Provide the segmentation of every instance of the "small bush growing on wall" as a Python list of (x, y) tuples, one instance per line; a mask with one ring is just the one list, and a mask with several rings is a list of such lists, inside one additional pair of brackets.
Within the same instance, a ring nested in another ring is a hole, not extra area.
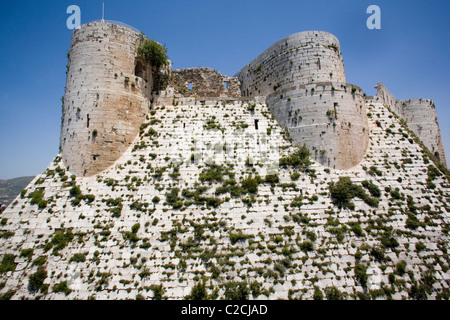
[(141, 43), (138, 49), (138, 54), (143, 56), (147, 62), (159, 69), (163, 66), (167, 64), (167, 58), (168, 60), (167, 52), (167, 48), (153, 40), (147, 39)]

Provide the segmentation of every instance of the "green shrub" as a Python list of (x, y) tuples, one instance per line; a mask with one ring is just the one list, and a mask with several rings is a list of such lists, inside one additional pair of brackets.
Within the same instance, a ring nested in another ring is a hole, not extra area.
[(399, 245), (398, 241), (391, 235), (389, 234), (385, 234), (387, 235), (383, 235), (380, 239), (380, 241), (384, 247), (389, 248), (393, 248), (391, 249), (398, 247)]
[(315, 286), (314, 287), (314, 292), (313, 299), (316, 300), (323, 300), (324, 298), (324, 296), (322, 292), (319, 287)]
[(0, 301), (4, 301), (9, 300), (13, 297), (16, 292), (15, 290), (9, 290), (3, 294), (0, 295)]
[(104, 200), (106, 199), (102, 199), (102, 202), (105, 202), (106, 204), (109, 208), (105, 210), (112, 213), (112, 217), (115, 218), (120, 217), (123, 206), (122, 201), (123, 200), (119, 197), (115, 199), (111, 198)]
[(137, 233), (140, 228), (140, 224), (138, 223), (137, 223), (133, 225), (131, 229), (132, 234), (133, 233)]
[(295, 181), (299, 179), (300, 175), (301, 174), (297, 172), (293, 172), (295, 173), (290, 174), (291, 180), (294, 180)]
[(246, 282), (229, 282), (224, 285), (225, 286), (225, 290), (224, 295), (226, 300), (247, 300), (249, 295), (250, 291)]
[(20, 257), (24, 257), (28, 259), (31, 259), (33, 255), (34, 251), (33, 247), (28, 249), (23, 249), (20, 254)]
[(304, 169), (308, 168), (311, 164), (310, 156), (310, 152), (306, 146), (302, 146), (302, 147), (298, 149), (292, 154), (288, 156), (280, 158), (279, 162), (279, 166), (283, 168), (291, 167), (298, 168), (300, 167)]
[(143, 56), (147, 62), (158, 69), (167, 64), (168, 57), (167, 54), (167, 48), (153, 40), (145, 39), (140, 45), (137, 50), (139, 55)]
[(278, 174), (274, 174), (270, 175), (266, 175), (265, 180), (264, 178), (264, 182), (272, 184), (275, 184), (279, 182), (279, 178)]
[(46, 207), (47, 205), (47, 201), (43, 199), (44, 191), (43, 189), (38, 189), (28, 195), (28, 198), (31, 198), (30, 204), (37, 204), (39, 209), (42, 209)]
[(47, 261), (47, 257), (45, 256), (40, 256), (34, 260), (32, 264), (37, 266), (41, 266), (45, 264)]
[(201, 172), (199, 176), (199, 180), (202, 182), (222, 182), (223, 180), (223, 176), (227, 174), (230, 178), (234, 178), (234, 174), (223, 167), (213, 164), (211, 165), (210, 165)]
[(69, 193), (71, 197), (77, 197), (82, 195), (82, 193), (79, 187), (78, 186), (74, 186), (70, 189)]
[(77, 262), (77, 263), (81, 262), (85, 262), (86, 260), (86, 253), (77, 253), (75, 254), (70, 258), (69, 263), (72, 262)]
[(381, 196), (381, 192), (379, 188), (374, 184), (373, 183), (366, 180), (364, 181), (362, 181), (362, 186), (367, 189), (368, 189), (371, 195), (378, 198)]
[(357, 280), (361, 285), (364, 289), (367, 285), (368, 276), (367, 273), (367, 267), (363, 265), (359, 264), (356, 264), (354, 269), (355, 277)]
[(178, 209), (182, 207), (183, 205), (183, 199), (179, 197), (178, 196), (180, 190), (178, 189), (180, 188), (173, 188), (169, 191), (171, 192), (166, 193), (166, 200), (168, 204), (172, 206), (173, 209)]
[(309, 252), (314, 250), (314, 246), (312, 242), (308, 241), (305, 241), (301, 243), (300, 242), (299, 246), (301, 250), (305, 252)]
[(334, 203), (340, 207), (348, 207), (350, 200), (356, 196), (359, 192), (358, 187), (352, 183), (349, 177), (340, 177), (337, 183), (333, 183), (329, 186), (330, 194)]
[(364, 235), (364, 233), (361, 227), (358, 223), (352, 223), (351, 226), (351, 231), (355, 233), (358, 237), (360, 237)]
[(16, 257), (12, 254), (4, 254), (0, 266), (0, 274), (5, 273), (11, 271), (15, 271), (17, 265), (18, 264), (14, 262), (15, 258)]
[(382, 176), (382, 172), (375, 167), (376, 166), (371, 166), (368, 172), (368, 174), (372, 175), (373, 176), (377, 175), (378, 176)]
[(407, 266), (406, 262), (402, 260), (403, 261), (398, 262), (395, 267), (395, 274), (400, 275), (398, 276), (403, 276), (406, 272), (406, 266)]
[(243, 241), (247, 239), (253, 237), (250, 235), (246, 235), (242, 233), (243, 232), (239, 230), (237, 233), (230, 233), (230, 240), (231, 244), (234, 244), (239, 241)]
[(60, 250), (64, 249), (68, 244), (68, 243), (72, 241), (74, 236), (71, 231), (72, 230), (64, 230), (60, 231), (56, 231), (50, 243), (53, 248), (53, 254), (57, 254)]
[(370, 255), (374, 257), (375, 260), (379, 262), (383, 262), (385, 259), (385, 252), (383, 248), (379, 247), (373, 247), (370, 252)]
[(207, 300), (208, 298), (205, 282), (203, 281), (204, 282), (199, 282), (193, 286), (189, 295), (184, 298), (187, 300)]
[(325, 290), (325, 292), (327, 300), (343, 300), (343, 295), (336, 287), (332, 286), (333, 287), (327, 287)]
[(418, 229), (416, 228), (421, 227), (425, 226), (425, 224), (419, 221), (415, 214), (411, 212), (407, 211), (406, 213), (408, 217), (406, 220), (406, 227), (413, 230)]
[(354, 209), (354, 204), (350, 200), (357, 197), (363, 200), (364, 202), (373, 207), (377, 207), (379, 202), (380, 201), (376, 198), (368, 196), (362, 187), (352, 183), (351, 179), (348, 177), (340, 177), (338, 182), (330, 184), (329, 188), (332, 200), (339, 208), (348, 208), (352, 210)]
[(164, 289), (162, 284), (158, 285), (151, 285), (150, 288), (152, 290), (153, 294), (153, 300), (161, 300), (163, 299)]
[(0, 238), (9, 238), (13, 236), (14, 236), (14, 232), (10, 231), (3, 231), (5, 232), (0, 232)]
[(420, 241), (415, 244), (415, 248), (417, 252), (420, 252), (426, 249), (426, 247), (424, 243)]
[(258, 190), (258, 181), (257, 179), (252, 177), (252, 175), (249, 175), (247, 178), (243, 179), (241, 185), (244, 193), (249, 193), (256, 194)]
[(67, 282), (68, 281), (63, 281), (53, 286), (53, 292), (58, 293), (65, 293), (63, 294), (68, 295), (73, 291), (68, 287)]
[(46, 288), (43, 284), (45, 280), (47, 277), (47, 272), (43, 266), (39, 267), (37, 271), (29, 277), (29, 282), (28, 287), (30, 291), (34, 291), (41, 290), (41, 292), (45, 290)]

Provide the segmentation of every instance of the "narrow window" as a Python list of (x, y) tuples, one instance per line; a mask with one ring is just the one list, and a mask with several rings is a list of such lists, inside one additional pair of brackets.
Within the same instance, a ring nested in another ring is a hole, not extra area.
[(255, 130), (258, 130), (258, 124), (259, 120), (257, 119), (254, 120), (255, 126)]
[(188, 83), (188, 90), (192, 90), (193, 86), (192, 83)]
[(87, 114), (87, 128), (89, 128), (90, 118), (89, 119), (89, 114)]
[(334, 114), (336, 121), (337, 119), (337, 111), (338, 103), (335, 102), (334, 105)]
[(226, 81), (224, 81), (223, 85), (224, 89), (228, 89), (228, 82)]

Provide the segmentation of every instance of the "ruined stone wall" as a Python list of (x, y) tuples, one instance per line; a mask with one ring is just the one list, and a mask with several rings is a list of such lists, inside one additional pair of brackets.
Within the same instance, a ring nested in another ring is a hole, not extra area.
[(191, 96), (200, 97), (241, 97), (240, 84), (238, 78), (225, 76), (213, 69), (200, 67), (198, 68), (190, 68), (174, 70), (172, 73), (171, 86), (180, 94), (185, 97)]
[(266, 96), (281, 88), (281, 89), (288, 88), (294, 85), (300, 85), (310, 83), (331, 81), (340, 82), (345, 82), (345, 74), (343, 62), (338, 39), (333, 35), (326, 32), (316, 31), (308, 31), (294, 34), (278, 41), (266, 50), (236, 74), (242, 84), (241, 89), (244, 96)]
[(306, 145), (310, 150), (313, 157), (319, 162), (332, 168), (347, 169), (357, 165), (364, 156), (368, 145), (368, 125), (363, 92), (360, 88), (346, 83), (335, 83), (328, 82), (302, 85), (293, 90), (284, 90), (272, 94), (267, 97), (267, 101), (269, 108), (280, 124), (289, 131), (292, 138), (297, 145)]
[(149, 108), (152, 83), (151, 66), (147, 66), (144, 60), (136, 58), (136, 50), (143, 36), (131, 29), (113, 24), (101, 22), (94, 22), (82, 26), (79, 30), (75, 30), (72, 37), (66, 84), (60, 143), (62, 157), (72, 173), (78, 176), (90, 176), (102, 171), (114, 163), (130, 145), (138, 133), (140, 124), (144, 121)]
[(397, 104), (402, 111), (402, 116), (406, 121), (409, 127), (420, 139), (429, 150), (429, 151), (435, 155), (444, 166), (446, 166), (446, 160), (441, 138), (440, 130), (437, 118), (434, 101), (427, 99), (410, 99), (408, 100), (398, 100)]

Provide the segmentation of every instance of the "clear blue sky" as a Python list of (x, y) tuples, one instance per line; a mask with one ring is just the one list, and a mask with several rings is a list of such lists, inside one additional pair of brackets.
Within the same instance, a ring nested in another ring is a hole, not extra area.
[[(145, 1), (105, 0), (105, 18), (124, 22), (141, 30), (149, 37), (166, 45), (174, 68), (181, 68), (203, 66), (213, 68), (230, 77), (276, 41), (293, 33), (309, 30), (327, 31), (339, 37), (348, 81), (361, 87), (369, 95), (376, 94), (374, 87), (381, 80), (398, 99), (417, 98), (429, 98), (435, 101), (444, 146), (448, 160), (450, 157), (450, 0), (419, 1), (393, 0), (322, 0), (312, 1), (290, 0), (268, 1), (259, 0)], [(101, 18), (101, 0), (28, 0), (22, 1), (0, 0), (0, 179), (40, 174), (58, 152), (61, 115), (61, 98), (64, 94), (67, 56), (72, 31), (66, 28), (67, 6), (74, 4), (80, 6), (82, 24)], [(368, 30), (366, 8), (374, 3), (381, 8), (381, 30)]]

